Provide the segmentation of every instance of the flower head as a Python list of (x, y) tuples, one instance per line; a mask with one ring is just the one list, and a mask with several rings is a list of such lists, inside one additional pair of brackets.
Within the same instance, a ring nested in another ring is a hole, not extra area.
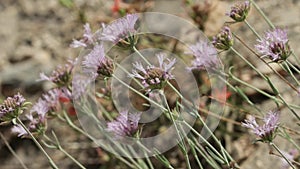
[(241, 22), (245, 20), (247, 16), (250, 9), (250, 2), (248, 1), (243, 1), (245, 2), (240, 2), (235, 4), (235, 5), (231, 7), (231, 9), (230, 13), (226, 14), (229, 16), (234, 20), (237, 22)]
[(103, 29), (100, 35), (100, 37), (99, 39), (103, 41), (110, 41), (116, 44), (117, 44), (120, 42), (127, 44), (134, 45), (136, 40), (135, 39), (133, 35), (137, 32), (135, 28), (135, 24), (138, 19), (138, 15), (136, 14), (129, 14), (122, 18), (117, 20), (109, 25), (102, 24)]
[(259, 53), (263, 55), (262, 57), (269, 57), (272, 61), (276, 62), (286, 60), (291, 53), (291, 51), (290, 47), (288, 43), (287, 31), (282, 29), (277, 28), (272, 31), (267, 31), (262, 39), (257, 39), (258, 43), (255, 47)]
[(231, 31), (229, 27), (226, 26), (222, 28), (221, 32), (217, 35), (213, 37), (213, 39), (212, 43), (217, 49), (224, 50), (228, 50), (233, 44), (233, 39)]
[(101, 75), (105, 77), (109, 77), (112, 75), (114, 67), (113, 62), (105, 57), (104, 49), (102, 44), (98, 45), (96, 45), (93, 49), (85, 58), (83, 62), (84, 72), (86, 73), (94, 79), (99, 75)]
[(77, 60), (71, 61), (73, 60), (68, 60), (68, 63), (63, 66), (59, 66), (54, 70), (50, 76), (47, 76), (43, 73), (40, 74), (40, 80), (45, 80), (50, 81), (54, 83), (60, 87), (69, 85), (71, 81), (71, 77), (72, 71), (75, 65)]
[(217, 52), (215, 48), (209, 43), (207, 41), (203, 41), (199, 40), (195, 45), (192, 45), (188, 48), (190, 48), (191, 52), (186, 52), (189, 54), (193, 54), (194, 58), (194, 59), (192, 62), (192, 67), (189, 68), (190, 70), (195, 69), (210, 69), (217, 68), (219, 61), (217, 57)]
[(7, 97), (0, 106), (0, 120), (4, 122), (8, 122), (17, 117), (21, 114), (23, 109), (25, 109), (25, 98), (19, 93), (18, 93), (12, 97)]
[(87, 22), (84, 26), (84, 31), (83, 38), (79, 40), (75, 40), (74, 38), (73, 42), (70, 45), (70, 47), (74, 48), (83, 47), (88, 47), (88, 46), (93, 44), (95, 43), (95, 39), (93, 35), (89, 24)]
[(276, 131), (279, 125), (279, 114), (276, 110), (275, 112), (271, 112), (266, 115), (263, 119), (264, 123), (263, 125), (258, 125), (258, 124), (255, 119), (255, 117), (251, 116), (246, 120), (245, 121), (242, 125), (243, 126), (247, 128), (251, 129), (254, 134), (261, 138), (262, 141), (267, 142), (272, 142), (276, 135)]
[(145, 87), (150, 89), (162, 89), (167, 81), (173, 78), (173, 76), (171, 72), (175, 63), (176, 63), (176, 59), (175, 58), (171, 60), (170, 59), (166, 59), (166, 54), (162, 53), (160, 53), (155, 55), (158, 59), (159, 63), (159, 67), (153, 66), (155, 65), (150, 65), (144, 68), (144, 67), (141, 63), (137, 62), (133, 65), (134, 67), (130, 76), (130, 77), (135, 78), (141, 79), (144, 86)]
[(107, 123), (107, 131), (112, 132), (113, 132), (116, 137), (117, 138), (121, 138), (127, 136), (133, 136), (136, 132), (138, 129), (138, 123), (140, 119), (141, 113), (130, 113), (127, 111), (122, 111), (116, 119), (116, 120)]

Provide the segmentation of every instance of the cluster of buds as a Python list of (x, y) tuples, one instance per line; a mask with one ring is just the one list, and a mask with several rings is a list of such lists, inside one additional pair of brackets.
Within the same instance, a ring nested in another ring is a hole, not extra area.
[(234, 40), (230, 29), (230, 28), (226, 26), (224, 27), (223, 27), (220, 33), (213, 37), (213, 39), (212, 43), (217, 49), (222, 50), (226, 50), (230, 49), (233, 45)]
[(250, 3), (249, 1), (245, 1), (245, 2), (236, 3), (235, 5), (231, 7), (231, 12), (226, 14), (231, 17), (231, 18), (237, 22), (241, 22), (245, 20), (250, 10)]
[(7, 97), (0, 106), (0, 121), (3, 122), (9, 122), (18, 117), (23, 111), (29, 103), (27, 102), (25, 102), (25, 98), (20, 94), (19, 93), (11, 97)]

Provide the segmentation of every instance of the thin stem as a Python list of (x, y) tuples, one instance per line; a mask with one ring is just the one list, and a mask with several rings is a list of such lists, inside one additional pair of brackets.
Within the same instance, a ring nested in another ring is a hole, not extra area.
[(254, 28), (250, 25), (246, 19), (244, 21), (246, 24), (250, 29), (257, 37), (257, 38), (261, 39), (260, 35), (258, 34)]
[(52, 168), (57, 169), (59, 168), (57, 166), (51, 158), (43, 148), (41, 145), (32, 134), (27, 128), (24, 124), (19, 118), (18, 116), (16, 119), (17, 121), (25, 130), (30, 136), (34, 142), (43, 153), (47, 158), (50, 163)]
[(12, 147), (11, 147), (6, 139), (3, 135), (1, 131), (0, 133), (0, 136), (6, 146), (13, 155), (15, 158), (16, 156), (16, 158), (20, 163), (24, 169), (29, 169), (27, 167), (20, 158), (15, 152)]
[[(64, 110), (63, 115), (64, 113), (64, 118), (60, 116), (58, 116), (60, 120), (61, 120), (67, 123), (71, 128), (87, 137), (88, 138), (92, 141), (96, 140), (97, 139), (85, 132), (81, 129), (75, 125), (74, 124), (69, 118), (66, 112)], [(134, 168), (134, 166), (129, 162), (121, 156), (117, 156), (115, 157), (119, 159), (127, 165), (132, 168)], [(101, 146), (106, 147), (107, 151), (109, 149), (111, 151), (115, 152), (114, 150), (109, 148), (102, 144)], [(96, 143), (99, 144), (100, 144), (100, 142)]]
[(63, 149), (55, 133), (53, 132), (55, 131), (52, 131), (52, 135), (53, 135), (56, 141), (56, 143), (50, 139), (47, 135), (44, 135), (46, 139), (47, 138), (49, 140), (54, 143), (54, 144), (57, 149), (63, 153), (74, 162), (82, 169), (86, 169), (84, 166), (71, 155), (66, 151)]
[(133, 46), (133, 50), (145, 61), (148, 65), (152, 65), (151, 64), (139, 51), (135, 46)]
[(291, 61), (286, 60), (286, 61), (291, 68), (292, 66), (293, 70), (294, 70), (299, 74), (300, 74), (300, 70), (297, 68), (291, 63), (289, 62)]
[(237, 51), (232, 47), (230, 49), (235, 53), (245, 62), (254, 70), (263, 78), (265, 79), (263, 80), (267, 80), (267, 79), (264, 74), (263, 74), (251, 63), (245, 58)]
[(277, 151), (286, 161), (293, 169), (296, 169), (294, 165), (290, 162), (291, 161), (287, 159), (287, 158), (281, 151), (277, 146), (278, 145), (276, 145), (272, 142), (270, 142), (270, 145), (276, 149)]
[[(264, 95), (265, 96), (266, 96), (272, 99), (277, 102), (281, 103), (285, 103), (283, 101), (277, 98), (276, 97), (269, 94), (256, 87), (245, 82), (236, 77), (230, 72), (230, 75), (232, 79), (242, 84), (251, 88)], [(291, 104), (288, 106), (299, 109), (300, 107), (300, 106)]]
[(268, 18), (261, 9), (256, 3), (256, 2), (253, 1), (255, 0), (250, 0), (251, 2), (257, 10), (262, 16), (264, 19), (272, 29), (275, 29), (275, 26), (274, 25)]
[(285, 67), (290, 75), (291, 75), (294, 80), (297, 84), (299, 87), (300, 84), (298, 80), (294, 75), (289, 66), (285, 61), (284, 63)]
[(167, 99), (164, 94), (162, 90), (160, 90), (160, 94), (161, 94), (167, 107), (169, 116), (170, 116), (171, 120), (175, 127), (175, 129), (177, 133), (180, 140), (177, 141), (182, 142), (182, 147), (184, 152), (186, 163), (187, 161), (187, 167), (190, 169), (191, 169), (191, 168), (188, 155), (187, 153), (187, 149), (185, 143), (184, 144), (184, 139), (182, 137), (182, 135), (181, 135), (176, 122), (174, 118), (170, 108), (168, 104)]

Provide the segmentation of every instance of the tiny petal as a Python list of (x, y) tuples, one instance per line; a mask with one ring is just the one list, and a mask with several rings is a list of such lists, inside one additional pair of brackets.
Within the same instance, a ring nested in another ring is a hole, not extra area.
[(75, 48), (82, 47), (86, 47), (95, 43), (94, 37), (91, 30), (90, 26), (87, 22), (84, 26), (84, 31), (83, 38), (79, 40), (73, 40), (73, 41), (70, 45), (70, 47)]
[(12, 128), (12, 130), (11, 128), (12, 133), (16, 133), (18, 137), (23, 137), (21, 136), (27, 135), (27, 133), (25, 129), (19, 124), (15, 124)]

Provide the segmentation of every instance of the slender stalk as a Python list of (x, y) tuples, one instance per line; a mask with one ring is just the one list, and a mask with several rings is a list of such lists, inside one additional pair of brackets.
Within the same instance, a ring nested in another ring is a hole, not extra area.
[(277, 150), (276, 151), (286, 160), (286, 162), (294, 169), (296, 169), (294, 165), (291, 163), (289, 159), (287, 159), (287, 158), (281, 151), (277, 146), (277, 145), (272, 142), (268, 143)]
[(47, 135), (44, 135), (45, 138), (54, 144), (54, 147), (63, 153), (69, 158), (77, 165), (82, 169), (87, 169), (78, 161), (64, 149), (63, 148), (60, 143), (55, 133), (53, 132), (55, 131), (52, 131), (52, 135), (53, 135), (56, 141), (55, 142), (50, 139)]
[(272, 29), (275, 29), (275, 26), (274, 25), (268, 18), (257, 4), (254, 0), (250, 0), (251, 2), (259, 13), (261, 14), (264, 19)]
[(67, 152), (60, 146), (58, 146), (58, 149), (62, 152), (69, 158), (74, 162), (82, 169), (87, 169), (79, 162), (71, 155)]
[(290, 75), (291, 75), (294, 80), (297, 84), (299, 87), (300, 84), (298, 80), (294, 75), (290, 68), (288, 63), (284, 62), (283, 65), (284, 63), (285, 67)]
[(256, 36), (257, 38), (261, 39), (260, 35), (258, 34), (254, 28), (250, 25), (246, 19), (244, 21), (246, 24), (250, 29)]
[[(232, 79), (242, 84), (251, 88), (264, 95), (265, 96), (266, 96), (272, 99), (277, 102), (281, 103), (285, 103), (283, 101), (277, 98), (276, 97), (269, 94), (256, 87), (245, 82), (236, 77), (230, 72), (230, 77), (231, 75)], [(291, 104), (289, 104), (289, 106), (295, 108), (300, 109), (300, 106)]]
[(297, 68), (291, 63), (289, 62), (291, 61), (286, 60), (286, 64), (287, 62), (289, 66), (299, 74), (300, 74), (300, 70)]
[(135, 46), (133, 46), (133, 50), (145, 61), (148, 65), (152, 65), (151, 64), (139, 51)]
[(32, 139), (34, 142), (42, 152), (47, 158), (50, 163), (51, 167), (55, 169), (58, 169), (57, 165), (56, 165), (52, 159), (43, 148), (41, 145), (32, 134), (27, 128), (24, 124), (19, 118), (18, 116), (16, 119), (18, 123), (22, 126)]
[(263, 74), (251, 63), (245, 58), (237, 51), (232, 47), (230, 49), (236, 54), (245, 62), (254, 70), (263, 78), (265, 79), (263, 80), (267, 80), (267, 79), (264, 74)]
[(20, 162), (21, 166), (25, 169), (29, 169), (27, 167), (17, 154), (15, 152), (11, 146), (9, 144), (5, 137), (3, 136), (2, 132), (0, 132), (0, 136), (6, 146), (16, 159)]

